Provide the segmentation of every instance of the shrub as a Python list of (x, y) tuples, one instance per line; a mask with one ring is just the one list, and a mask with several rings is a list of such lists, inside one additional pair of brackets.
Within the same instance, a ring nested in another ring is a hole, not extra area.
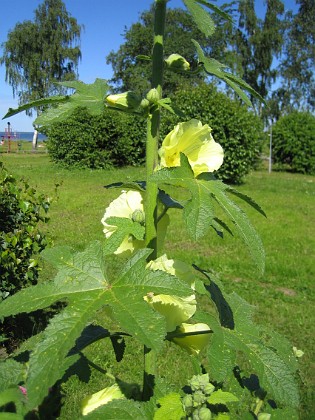
[[(67, 166), (75, 166), (93, 168), (107, 168), (113, 166), (140, 165), (144, 163), (145, 155), (145, 139), (144, 120), (136, 116), (106, 110), (103, 115), (96, 117), (90, 116), (84, 108), (78, 108), (67, 121), (53, 124), (46, 132), (49, 138), (48, 147), (52, 160)], [(264, 135), (261, 121), (237, 101), (233, 101), (210, 85), (205, 84), (195, 88), (185, 87), (174, 95), (174, 102), (178, 101), (186, 115), (186, 119), (197, 118), (212, 127), (214, 139), (221, 144), (225, 152), (224, 164), (217, 173), (218, 177), (227, 182), (234, 183), (241, 183), (244, 176), (257, 165)], [(179, 117), (169, 113), (165, 114), (161, 128), (161, 139), (180, 121)]]
[[(188, 117), (185, 119), (195, 118), (200, 119), (204, 124), (208, 124), (212, 129), (212, 134), (215, 140), (220, 143), (224, 150), (224, 163), (216, 175), (225, 182), (237, 184), (241, 183), (245, 175), (251, 170), (256, 168), (258, 163), (264, 137), (262, 121), (238, 101), (229, 99), (225, 94), (217, 91), (213, 85), (203, 84), (198, 87), (194, 88), (188, 86), (179, 91), (175, 94), (173, 99), (174, 103), (181, 104), (181, 108)], [(169, 114), (164, 119), (162, 132), (164, 136), (178, 122), (178, 118)]]
[(272, 150), (274, 163), (284, 167), (288, 167), (295, 172), (307, 174), (315, 174), (315, 118), (312, 114), (305, 112), (294, 112), (290, 114), (282, 117), (278, 121), (273, 127), (272, 134)]
[(72, 166), (92, 168), (108, 168), (114, 166), (141, 165), (144, 161), (145, 153), (145, 138), (143, 132), (144, 121), (131, 115), (121, 114), (108, 110), (106, 110), (102, 116), (92, 116), (83, 108), (78, 108), (66, 121), (59, 123), (52, 124), (45, 132), (48, 136), (48, 150), (53, 161), (63, 164), (65, 166)]
[(11, 175), (7, 171), (0, 161), (0, 276), (0, 301), (8, 296), (13, 294), (22, 288), (37, 282), (39, 270), (38, 262), (35, 256), (47, 246), (47, 240), (44, 234), (39, 231), (39, 222), (47, 222), (46, 214), (50, 206), (49, 201), (44, 195), (38, 193), (23, 180), (18, 181)]

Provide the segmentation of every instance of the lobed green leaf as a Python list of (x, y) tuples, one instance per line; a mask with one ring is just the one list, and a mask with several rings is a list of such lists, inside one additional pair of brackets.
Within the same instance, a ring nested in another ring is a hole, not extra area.
[[(265, 333), (265, 329), (254, 323), (252, 319), (253, 307), (236, 294), (226, 294), (216, 279), (215, 283), (211, 276), (211, 282), (220, 290), (221, 296), (220, 300), (208, 289), (217, 308), (220, 321), (213, 314), (197, 313), (197, 320), (208, 323), (213, 333), (208, 351), (208, 357), (212, 373), (217, 381), (225, 381), (237, 363), (237, 354), (242, 351), (251, 367), (250, 373), (258, 375), (260, 386), (279, 403), (295, 408), (299, 406), (299, 394), (295, 378), (297, 365), (292, 361), (293, 351), (289, 343), (279, 335), (269, 330), (269, 334), (274, 337), (270, 340)], [(234, 321), (228, 325), (223, 323), (222, 310), (222, 299), (229, 307)]]
[[(228, 217), (233, 223), (238, 233), (248, 247), (253, 260), (261, 273), (264, 271), (264, 264), (265, 258), (263, 246), (260, 238), (244, 212), (225, 194), (230, 188), (222, 182), (215, 179), (212, 174), (204, 173), (195, 178), (186, 156), (181, 153), (181, 166), (172, 168), (164, 168), (154, 173), (150, 178), (161, 187), (169, 185), (188, 189), (191, 195), (190, 199), (183, 203), (183, 215), (186, 228), (192, 239), (197, 240), (205, 235), (211, 226), (218, 230), (218, 220), (215, 215), (214, 203), (218, 203)], [(254, 206), (254, 202), (240, 195), (238, 195)]]
[(43, 334), (43, 338), (36, 346), (30, 357), (28, 369), (24, 379), (28, 394), (28, 408), (33, 409), (42, 401), (51, 386), (64, 375), (68, 368), (77, 361), (77, 356), (68, 354), (74, 348), (77, 339), (85, 328), (94, 317), (96, 311), (105, 305), (109, 306), (114, 317), (120, 324), (121, 329), (132, 335), (148, 347), (157, 350), (162, 346), (166, 331), (165, 320), (144, 301), (144, 297), (147, 293), (164, 294), (174, 294), (180, 296), (190, 296), (191, 288), (173, 276), (161, 271), (153, 271), (146, 268), (146, 260), (151, 250), (143, 249), (133, 255), (116, 278), (111, 279), (107, 277), (103, 247), (100, 242), (94, 242), (85, 251), (77, 253), (71, 253), (68, 248), (63, 247), (59, 249), (46, 250), (42, 255), (59, 268), (54, 281), (25, 289), (0, 303), (0, 313), (3, 317), (23, 312), (31, 312), (48, 306), (58, 301), (65, 301), (67, 305), (60, 313), (53, 318)]
[(108, 93), (109, 88), (107, 82), (102, 79), (96, 79), (93, 84), (87, 84), (77, 81), (60, 82), (61, 85), (68, 88), (72, 88), (76, 90), (74, 94), (68, 97), (66, 101), (61, 103), (56, 108), (50, 108), (37, 117), (34, 124), (38, 126), (43, 126), (47, 125), (67, 119), (72, 113), (75, 108), (82, 107), (86, 107), (91, 115), (99, 115), (105, 110), (105, 104), (104, 100)]

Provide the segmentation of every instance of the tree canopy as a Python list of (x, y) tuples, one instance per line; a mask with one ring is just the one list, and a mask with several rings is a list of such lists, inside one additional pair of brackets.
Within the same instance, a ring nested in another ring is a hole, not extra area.
[(281, 64), (281, 74), (283, 81), (281, 89), (278, 93), (278, 100), (280, 99), (282, 103), (282, 107), (297, 108), (303, 108), (307, 110), (314, 110), (315, 106), (315, 79), (314, 75), (315, 67), (315, 4), (314, 0), (297, 0), (296, 2), (299, 6), (298, 14), (293, 15), (291, 11), (287, 14), (283, 60)]
[[(314, 0), (297, 0), (300, 9), (294, 15), (292, 11), (285, 13), (284, 2), (280, 0), (267, 0), (265, 13), (262, 17), (257, 16), (254, 0), (242, 0), (244, 1), (227, 3), (221, 8), (233, 15), (234, 25), (215, 14), (212, 17), (216, 24), (216, 32), (208, 39), (199, 31), (188, 12), (182, 9), (168, 9), (166, 24), (167, 40), (165, 47), (165, 56), (176, 50), (187, 59), (193, 69), (197, 68), (197, 58), (191, 38), (197, 40), (207, 56), (215, 58), (228, 66), (235, 73), (239, 75), (266, 100), (267, 106), (263, 107), (254, 97), (249, 98), (256, 106), (258, 113), (265, 118), (279, 118), (281, 111), (304, 108), (314, 110), (314, 66), (315, 52), (314, 47), (315, 27), (313, 23), (315, 18)], [(150, 80), (150, 65), (148, 61), (141, 61), (135, 58), (142, 55), (150, 56), (152, 51), (153, 33), (152, 12), (144, 11), (138, 22), (125, 29), (124, 42), (116, 52), (112, 51), (107, 57), (107, 63), (112, 65), (114, 74), (111, 81), (116, 91), (134, 90), (143, 93), (149, 88), (146, 80)], [(165, 96), (186, 84), (195, 85), (206, 78), (201, 74), (190, 76), (165, 72)]]
[[(112, 64), (114, 75), (111, 81), (117, 91), (133, 90), (140, 93), (148, 90), (151, 76), (151, 69), (150, 62), (137, 59), (138, 56), (144, 55), (150, 57), (152, 53), (153, 39), (153, 15), (152, 10), (141, 13), (139, 22), (134, 24), (128, 29), (126, 28), (124, 33), (125, 41), (120, 47), (117, 52), (112, 51), (107, 57), (107, 64)], [(166, 21), (165, 56), (166, 57), (175, 51), (186, 59), (190, 64), (191, 70), (196, 69), (197, 65), (197, 56), (196, 51), (191, 39), (197, 40), (207, 54), (213, 55), (220, 59), (227, 44), (226, 37), (217, 35), (209, 40), (205, 36), (197, 27), (192, 18), (187, 12), (182, 9), (167, 9)], [(200, 73), (192, 76), (188, 76), (182, 73), (165, 72), (164, 93), (168, 94), (173, 91), (187, 83), (192, 84), (197, 84), (205, 78)], [(226, 30), (226, 26), (219, 26), (221, 31)]]
[[(81, 27), (73, 17), (68, 12), (62, 0), (45, 0), (35, 11), (34, 21), (27, 20), (21, 23), (17, 23), (14, 29), (8, 33), (7, 41), (2, 44), (3, 50), (3, 55), (0, 59), (0, 63), (5, 65), (6, 71), (6, 80), (12, 87), (14, 96), (18, 97), (19, 105), (60, 92), (61, 88), (55, 82), (76, 79), (78, 63), (81, 58), (80, 41)], [(27, 111), (31, 116), (31, 110)]]

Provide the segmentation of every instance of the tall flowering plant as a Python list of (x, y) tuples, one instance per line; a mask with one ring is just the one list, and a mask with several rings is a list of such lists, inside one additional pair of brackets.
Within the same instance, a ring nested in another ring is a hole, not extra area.
[[(215, 173), (223, 163), (224, 151), (206, 123), (195, 119), (178, 123), (159, 145), (161, 110), (181, 114), (163, 94), (163, 71), (190, 72), (190, 67), (185, 58), (176, 53), (164, 57), (164, 31), (167, 0), (155, 0), (154, 46), (151, 57), (145, 57), (152, 62), (152, 87), (141, 97), (130, 91), (110, 96), (106, 81), (98, 79), (91, 86), (80, 82), (64, 82), (64, 86), (77, 90), (72, 96), (50, 98), (32, 103), (17, 110), (9, 110), (8, 116), (32, 106), (56, 103), (58, 107), (51, 108), (36, 119), (36, 125), (43, 125), (66, 118), (75, 106), (87, 106), (92, 114), (103, 112), (108, 108), (147, 118), (146, 177), (143, 181), (107, 186), (121, 189), (106, 209), (102, 219), (103, 237), (78, 254), (67, 248), (47, 249), (42, 256), (57, 267), (58, 273), (53, 281), (28, 288), (0, 303), (1, 318), (21, 312), (31, 312), (59, 301), (64, 302), (64, 307), (51, 321), (45, 331), (31, 349), (27, 364), (10, 357), (1, 365), (0, 404), (14, 403), (16, 415), (27, 415), (38, 407), (55, 384), (70, 374), (70, 367), (83, 361), (82, 351), (92, 342), (109, 339), (113, 342), (117, 360), (123, 359), (125, 337), (131, 337), (143, 344), (143, 380), (140, 393), (134, 394), (129, 386), (110, 375), (113, 384), (83, 398), (82, 415), (86, 418), (208, 419), (212, 418), (225, 419), (250, 415), (260, 419), (277, 418), (294, 418), (298, 404), (298, 393), (294, 378), (296, 368), (296, 354), (286, 340), (253, 322), (251, 306), (235, 293), (227, 294), (220, 281), (211, 273), (165, 254), (164, 247), (171, 209), (181, 213), (188, 233), (195, 242), (209, 233), (222, 235), (232, 230), (217, 216), (216, 207), (220, 208), (247, 245), (259, 272), (264, 271), (264, 253), (261, 240), (245, 214), (231, 198), (235, 195), (264, 215), (262, 210), (253, 200), (216, 179)], [(195, 372), (194, 378), (187, 378), (186, 386), (179, 389), (161, 379), (156, 368), (160, 353), (167, 342), (188, 354)], [(243, 89), (258, 96), (245, 82), (224, 69), (223, 65), (211, 58), (206, 57), (197, 42), (193, 40), (199, 59), (199, 70), (217, 76), (234, 88), (248, 106), (249, 100)], [(207, 9), (229, 19), (224, 12), (205, 0), (184, 0), (185, 6), (206, 36), (212, 36), (214, 25)], [(121, 258), (121, 268), (114, 276), (109, 263), (115, 258)], [(92, 325), (96, 312), (103, 308), (104, 325)], [(110, 320), (119, 325), (118, 333), (104, 329)], [(185, 191), (183, 200), (173, 199), (175, 191)], [(245, 375), (257, 378), (251, 385)], [(200, 296), (208, 303), (202, 308)]]

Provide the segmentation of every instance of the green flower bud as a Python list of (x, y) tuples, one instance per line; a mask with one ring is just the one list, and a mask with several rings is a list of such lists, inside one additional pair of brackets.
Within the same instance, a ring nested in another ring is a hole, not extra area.
[(204, 387), (204, 391), (206, 395), (211, 395), (215, 389), (215, 386), (210, 383), (209, 383)]
[(165, 61), (167, 68), (171, 69), (172, 71), (179, 72), (187, 71), (190, 69), (190, 65), (185, 58), (178, 54), (171, 54)]
[(201, 407), (198, 411), (198, 419), (203, 420), (210, 420), (212, 417), (211, 411), (206, 407)]
[(193, 407), (193, 398), (191, 394), (187, 394), (183, 397), (182, 401), (183, 405), (184, 405), (185, 409), (189, 409)]
[(133, 92), (132, 91), (128, 91), (123, 93), (119, 94), (110, 95), (106, 97), (106, 101), (109, 106), (111, 107), (118, 108), (122, 110), (131, 111), (136, 109), (140, 106), (141, 102), (141, 97), (140, 97)]
[(147, 96), (148, 101), (152, 103), (157, 103), (159, 101), (160, 97), (158, 90), (155, 87), (148, 92), (146, 98)]
[(193, 394), (193, 398), (194, 404), (193, 402), (194, 407), (198, 407), (202, 405), (206, 401), (206, 397), (204, 393), (200, 390), (198, 390)]
[(145, 111), (149, 109), (150, 101), (149, 103), (148, 99), (144, 98), (144, 100), (143, 98), (140, 104), (141, 108)]
[(143, 225), (145, 221), (145, 216), (144, 212), (140, 209), (136, 209), (132, 214), (131, 219), (135, 222), (137, 222)]

